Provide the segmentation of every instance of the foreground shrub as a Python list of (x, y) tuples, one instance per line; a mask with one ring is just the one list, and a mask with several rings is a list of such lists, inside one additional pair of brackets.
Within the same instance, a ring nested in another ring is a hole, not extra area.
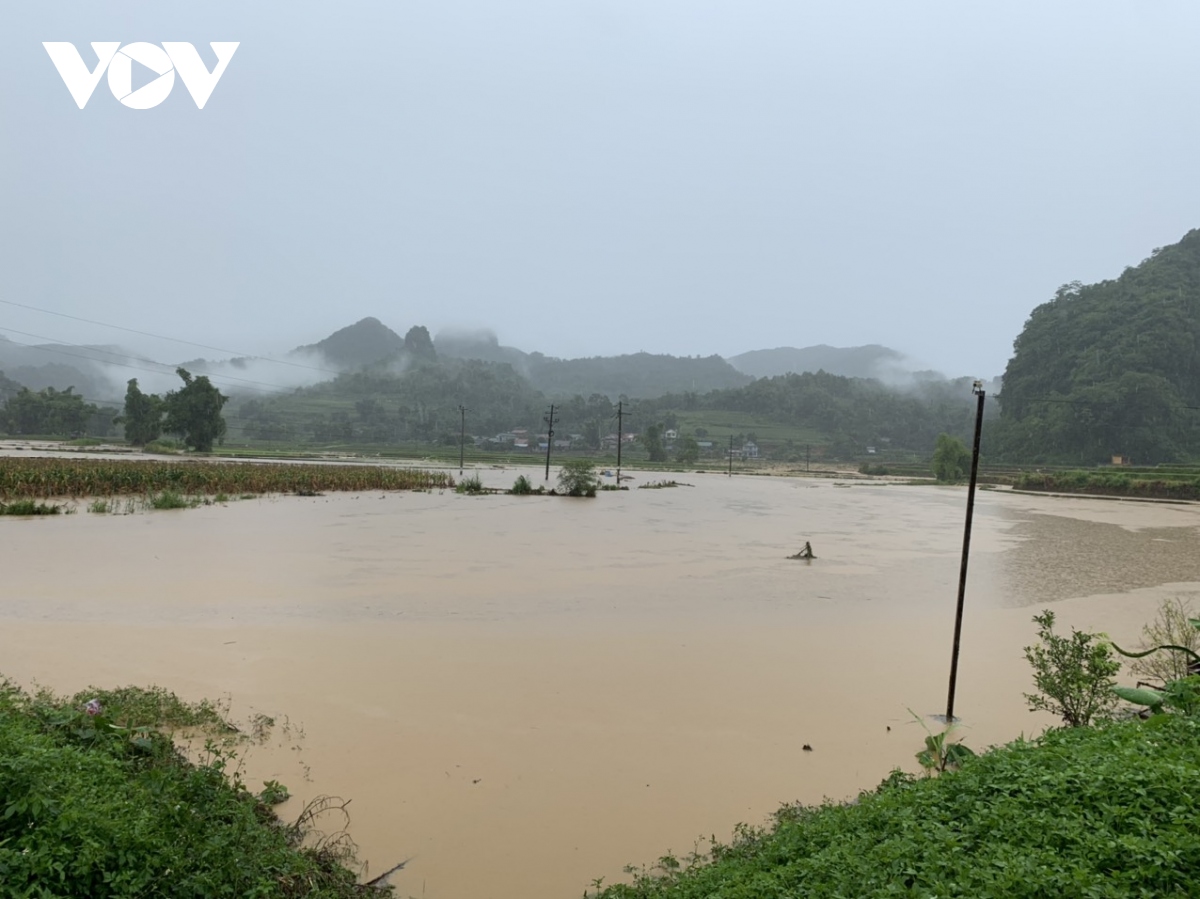
[[(258, 897), (361, 897), (345, 841), (323, 842), (324, 849), (301, 848), (310, 827), (281, 824), (265, 800), (251, 794), (226, 767), (232, 756), (215, 742), (229, 727), (210, 704), (189, 705), (163, 690), (101, 691), (87, 700), (62, 700), (45, 693), (32, 696), (0, 681), (0, 896), (151, 897), (251, 896)], [(179, 754), (163, 728), (193, 727), (211, 735), (205, 763), (193, 764)], [(266, 799), (278, 799), (281, 785), (271, 784)]]
[(1116, 683), (1113, 677), (1120, 669), (1120, 664), (1110, 646), (1096, 635), (1073, 629), (1070, 638), (1053, 633), (1055, 614), (1051, 609), (1033, 617), (1038, 627), (1039, 643), (1025, 648), (1025, 655), (1034, 670), (1034, 680), (1038, 693), (1024, 695), (1032, 711), (1047, 711), (1060, 717), (1069, 726), (1087, 726), (1093, 721), (1110, 715), (1117, 703), (1117, 697), (1113, 692)]
[(608, 899), (766, 899), (770, 897), (938, 897), (1194, 896), (1200, 876), (1200, 720), (1167, 716), (1156, 726), (1131, 720), (1098, 728), (1054, 729), (1035, 741), (1020, 741), (962, 762), (961, 770), (933, 779), (915, 779), (898, 771), (876, 791), (862, 794), (854, 804), (782, 808), (769, 830), (740, 827), (731, 845), (714, 845), (709, 856), (693, 858), (663, 857), (656, 868), (638, 872), (632, 884), (612, 885), (598, 894)]

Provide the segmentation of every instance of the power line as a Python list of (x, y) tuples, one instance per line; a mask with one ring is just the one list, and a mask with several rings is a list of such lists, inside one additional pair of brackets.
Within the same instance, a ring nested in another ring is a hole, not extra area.
[(339, 376), (341, 372), (285, 360), (239, 352), (234, 350), (207, 345), (169, 336), (148, 332), (59, 312), (31, 305), (0, 299), (0, 303), (11, 306), (109, 328), (139, 335), (228, 354), (234, 357), (250, 358)]
[[(34, 334), (0, 326), (1, 331), (47, 341), (55, 347), (64, 346), (131, 359), (162, 367), (158, 369), (152, 369), (124, 362), (116, 362), (55, 349), (50, 346), (29, 344), (16, 341), (10, 341), (19, 346), (39, 351), (48, 352), (81, 359), (98, 364), (127, 368), (158, 374), (172, 374), (175, 367), (137, 356), (126, 356), (106, 350), (66, 342), (42, 335)], [(283, 394), (288, 392), (290, 388), (229, 375), (204, 372), (211, 380), (216, 378), (258, 386), (250, 389), (267, 390)], [(172, 369), (168, 372), (160, 369)]]

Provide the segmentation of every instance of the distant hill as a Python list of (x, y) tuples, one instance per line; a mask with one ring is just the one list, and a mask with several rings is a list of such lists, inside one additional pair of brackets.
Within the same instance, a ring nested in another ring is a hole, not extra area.
[(840, 348), (822, 344), (803, 348), (785, 347), (751, 351), (728, 358), (728, 362), (738, 371), (756, 378), (772, 377), (793, 373), (797, 374), (822, 371), (847, 377), (872, 378), (886, 377), (891, 372), (907, 372), (905, 355), (881, 345)]
[(119, 348), (99, 346), (74, 346), (67, 348), (53, 344), (25, 345), (0, 337), (0, 370), (10, 379), (34, 391), (52, 387), (60, 391), (74, 386), (75, 392), (93, 400), (107, 400), (115, 397), (111, 374), (114, 369), (112, 363), (128, 361)]
[(668, 393), (699, 392), (743, 386), (752, 380), (719, 356), (701, 357), (682, 357), (647, 353), (567, 359), (553, 357), (536, 352), (528, 353), (514, 347), (502, 346), (494, 333), (483, 330), (471, 332), (442, 332), (434, 339), (438, 353), (445, 357), (507, 363), (530, 380), (534, 387), (548, 396), (565, 396), (601, 394), (614, 400), (623, 395), (632, 398), (649, 398)]
[(1053, 299), (1035, 308), (1014, 344), (1014, 354), (1004, 374), (998, 444), (1005, 455), (1019, 460), (1088, 463), (1108, 461), (1113, 454), (1130, 455), (1137, 464), (1195, 458), (1200, 451), (1200, 308), (1200, 230), (1192, 230), (1176, 244), (1159, 248), (1137, 266), (1128, 268), (1117, 278), (1089, 285), (1074, 282), (1059, 288)]
[(320, 354), (328, 364), (344, 370), (353, 370), (389, 359), (403, 352), (405, 345), (405, 340), (374, 317), (367, 317), (352, 325), (342, 328), (315, 344), (299, 347), (294, 350), (295, 354)]
[(591, 396), (594, 392), (615, 399), (623, 395), (632, 398), (651, 398), (670, 393), (700, 393), (743, 386), (753, 379), (741, 373), (719, 356), (699, 357), (681, 357), (643, 353), (606, 357), (558, 359), (535, 353), (528, 358), (528, 376), (536, 388), (551, 396)]
[(529, 354), (517, 348), (500, 345), (497, 335), (488, 329), (476, 331), (442, 331), (434, 339), (434, 345), (439, 356), (460, 359), (473, 359), (488, 362), (508, 363), (521, 372), (526, 371)]

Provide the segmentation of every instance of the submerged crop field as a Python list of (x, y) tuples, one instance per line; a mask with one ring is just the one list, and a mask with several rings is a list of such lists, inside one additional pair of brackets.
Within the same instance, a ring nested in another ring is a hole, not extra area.
[(83, 460), (36, 458), (6, 458), (0, 466), (0, 499), (139, 495), (168, 491), (192, 495), (211, 495), (223, 493), (280, 493), (371, 490), (398, 491), (454, 487), (454, 480), (448, 473), (395, 467), (243, 463), (170, 462), (141, 460)]

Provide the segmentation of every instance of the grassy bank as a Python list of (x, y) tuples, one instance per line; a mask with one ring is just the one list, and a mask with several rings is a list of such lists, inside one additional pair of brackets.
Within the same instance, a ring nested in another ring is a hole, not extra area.
[(1147, 723), (1133, 720), (1102, 727), (1053, 730), (1037, 740), (1017, 742), (966, 761), (961, 771), (933, 779), (914, 779), (898, 773), (874, 792), (862, 794), (853, 804), (782, 808), (769, 830), (740, 829), (731, 845), (716, 845), (707, 859), (663, 858), (655, 869), (641, 872), (631, 885), (614, 885), (598, 893), (605, 899), (738, 899), (815, 896), (850, 897), (916, 896), (927, 897), (1093, 896), (1098, 897), (1197, 895), (1200, 883), (1200, 721), (1180, 715)]
[(0, 499), (92, 496), (97, 497), (156, 494), (166, 491), (189, 495), (287, 493), (329, 491), (392, 490), (418, 490), (453, 487), (454, 479), (447, 473), (403, 468), (362, 465), (346, 466), (290, 464), (177, 462), (136, 460), (105, 460), (11, 457), (0, 463)]
[(1024, 490), (1165, 499), (1200, 500), (1200, 472), (1189, 470), (1152, 469), (1148, 470), (1120, 471), (1113, 470), (1024, 473), (1013, 480), (1014, 488)]
[[(128, 689), (114, 692), (92, 692), (67, 700), (45, 694), (31, 695), (0, 681), (0, 896), (62, 897), (281, 897), (325, 897), (329, 899), (364, 895), (352, 870), (351, 844), (342, 838), (306, 845), (312, 824), (284, 825), (270, 806), (287, 793), (275, 783), (258, 796), (251, 794), (227, 768), (230, 757), (214, 742), (231, 731), (211, 705), (187, 705), (165, 691)], [(186, 727), (212, 736), (205, 761), (195, 765), (180, 755), (166, 731), (173, 727)]]

